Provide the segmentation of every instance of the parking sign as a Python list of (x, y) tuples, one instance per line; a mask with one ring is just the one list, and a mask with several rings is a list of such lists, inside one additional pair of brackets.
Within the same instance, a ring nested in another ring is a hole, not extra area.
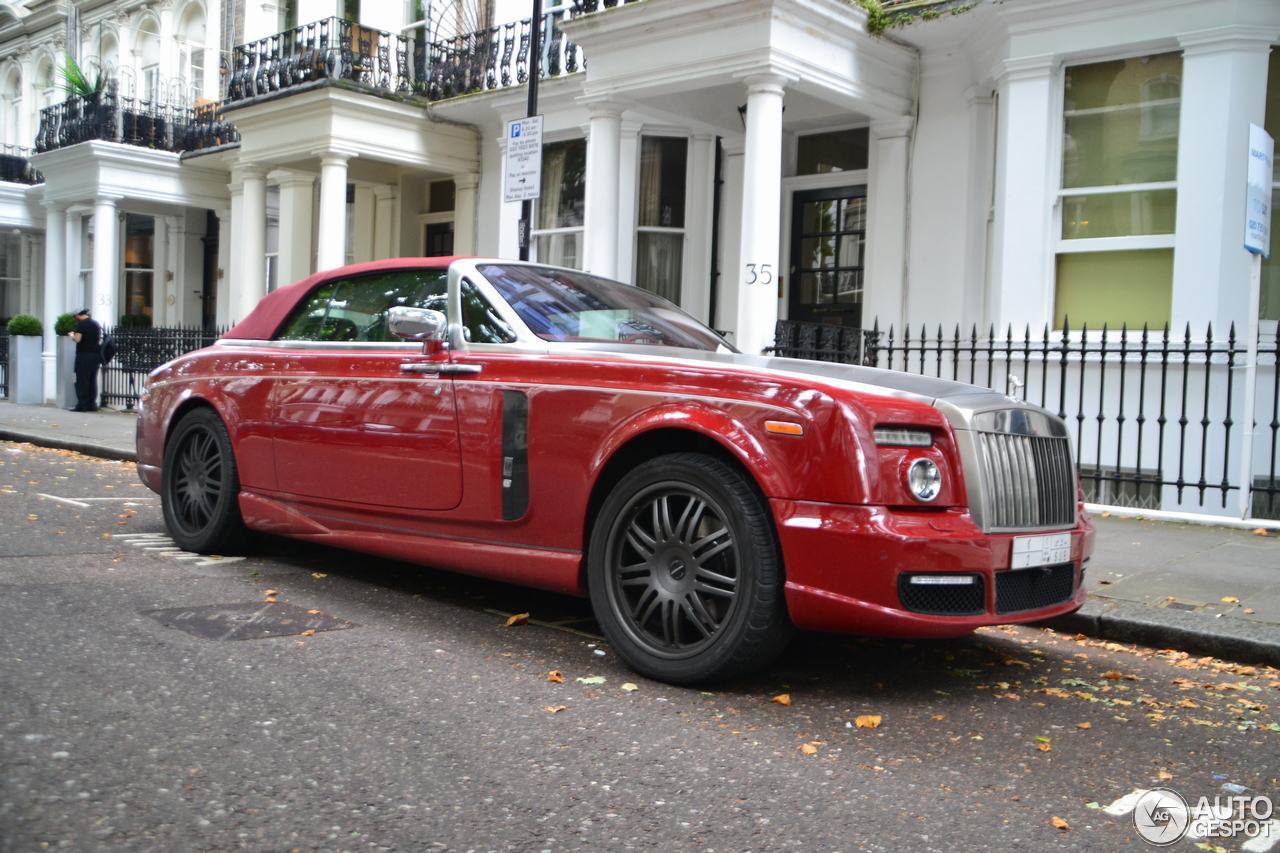
[(504, 202), (513, 202), (536, 199), (540, 194), (543, 116), (539, 115), (507, 122), (506, 130), (505, 174), (504, 185)]

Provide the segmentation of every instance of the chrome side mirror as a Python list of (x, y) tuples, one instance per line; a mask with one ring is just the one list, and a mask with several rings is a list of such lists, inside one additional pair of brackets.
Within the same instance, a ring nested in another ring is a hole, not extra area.
[(447, 331), (447, 319), (443, 313), (430, 309), (402, 306), (394, 306), (389, 309), (387, 324), (388, 331), (393, 336), (404, 340), (426, 342), (443, 340)]

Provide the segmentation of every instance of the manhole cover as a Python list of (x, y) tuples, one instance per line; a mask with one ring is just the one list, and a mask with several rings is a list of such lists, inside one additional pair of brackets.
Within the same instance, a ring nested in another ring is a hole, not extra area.
[(240, 603), (142, 611), (142, 614), (156, 620), (166, 627), (172, 627), (201, 638), (215, 640), (236, 640), (259, 639), (300, 634), (306, 631), (330, 631), (355, 627), (356, 624), (319, 613), (315, 614), (289, 604)]

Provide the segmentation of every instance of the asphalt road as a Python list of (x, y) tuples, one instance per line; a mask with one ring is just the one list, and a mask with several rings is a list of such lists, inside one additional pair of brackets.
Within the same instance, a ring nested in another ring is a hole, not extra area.
[[(636, 677), (598, 639), (584, 602), (281, 540), (264, 542), (244, 560), (198, 559), (167, 549), (158, 503), (125, 464), (0, 442), (0, 850), (427, 850), (431, 849), (952, 850), (1145, 849), (1128, 818), (1102, 810), (1134, 790), (1165, 785), (1192, 799), (1234, 784), (1274, 798), (1280, 788), (1280, 672), (1020, 628), (985, 630), (966, 640), (927, 645), (802, 635), (776, 667), (747, 681), (706, 691), (673, 688)], [(528, 611), (531, 623), (505, 627), (506, 615)], [(1238, 851), (1244, 838), (1214, 843)]]

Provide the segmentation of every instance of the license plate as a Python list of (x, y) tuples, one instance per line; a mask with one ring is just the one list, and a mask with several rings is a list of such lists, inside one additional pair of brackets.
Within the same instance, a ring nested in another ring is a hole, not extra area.
[(1070, 561), (1071, 537), (1069, 533), (1014, 537), (1013, 542), (1011, 560), (1011, 569), (1028, 568), (1045, 565), (1064, 563)]

